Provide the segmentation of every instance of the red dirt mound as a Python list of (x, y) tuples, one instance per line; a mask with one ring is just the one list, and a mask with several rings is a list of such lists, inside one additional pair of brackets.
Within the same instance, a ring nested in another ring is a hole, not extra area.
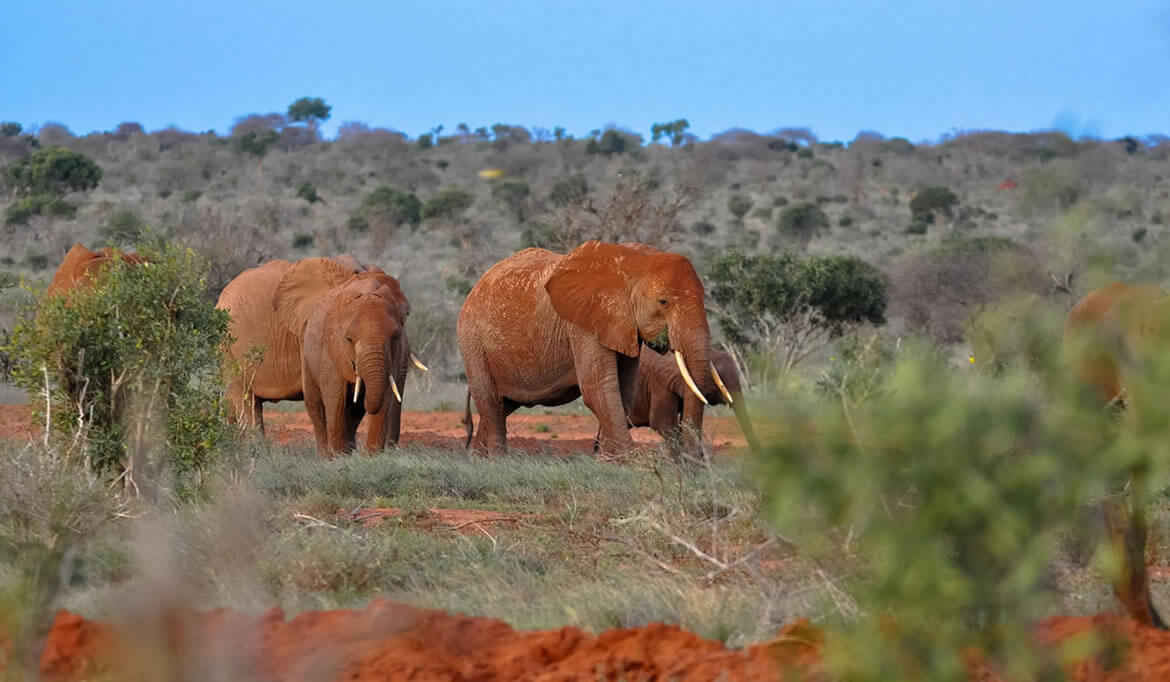
[(660, 622), (639, 628), (614, 629), (595, 637), (573, 626), (547, 631), (517, 631), (499, 620), (449, 614), (378, 600), (362, 611), (344, 610), (302, 613), (288, 621), (279, 608), (256, 617), (221, 609), (208, 612), (179, 611), (145, 627), (122, 628), (90, 621), (63, 610), (57, 614), (40, 662), (44, 680), (75, 681), (98, 672), (116, 673), (116, 679), (174, 680), (180, 670), (184, 679), (331, 680), (367, 681), (380, 680), (542, 681), (597, 680), (780, 680), (782, 661), (810, 670), (816, 667), (819, 636), (804, 622), (785, 628), (775, 641), (738, 651)]
[[(179, 610), (127, 627), (91, 621), (66, 611), (58, 611), (39, 662), (43, 680), (70, 682), (108, 671), (116, 679), (169, 680), (173, 679), (344, 680), (359, 682), (378, 680), (544, 681), (597, 680), (784, 680), (783, 670), (799, 670), (808, 682), (827, 679), (819, 663), (824, 634), (804, 620), (784, 627), (772, 640), (737, 651), (672, 626), (656, 623), (637, 628), (612, 629), (596, 637), (572, 626), (549, 631), (516, 631), (500, 620), (457, 615), (378, 600), (362, 610), (304, 612), (288, 621), (279, 607), (257, 617), (223, 609), (206, 612)], [(1113, 665), (1090, 659), (1071, 666), (1069, 678), (1083, 682), (1142, 682), (1170, 679), (1170, 633), (1149, 628), (1117, 615), (1103, 614), (1091, 617), (1056, 617), (1038, 624), (1036, 640), (1047, 647), (1089, 630), (1128, 641), (1128, 647), (1113, 648)], [(1002, 678), (969, 656), (971, 680), (999, 682)]]

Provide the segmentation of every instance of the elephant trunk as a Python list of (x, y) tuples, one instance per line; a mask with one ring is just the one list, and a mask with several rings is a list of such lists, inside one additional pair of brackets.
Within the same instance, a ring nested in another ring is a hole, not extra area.
[(747, 441), (751, 451), (758, 454), (760, 450), (760, 445), (750, 421), (742, 391), (732, 390), (731, 394), (733, 398), (733, 402), (732, 406), (739, 425)]
[(365, 411), (369, 414), (377, 414), (382, 410), (386, 395), (388, 374), (387, 355), (384, 349), (379, 345), (358, 350), (356, 361), (356, 373), (365, 387), (364, 402)]

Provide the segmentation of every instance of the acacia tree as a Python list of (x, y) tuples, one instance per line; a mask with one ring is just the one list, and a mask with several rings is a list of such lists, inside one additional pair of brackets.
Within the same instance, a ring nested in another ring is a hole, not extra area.
[(763, 370), (766, 376), (775, 367), (783, 376), (815, 350), (864, 323), (884, 324), (887, 301), (887, 283), (885, 277), (871, 264), (852, 256), (816, 256), (800, 259), (789, 251), (749, 256), (734, 250), (719, 255), (709, 267), (707, 275), (709, 297), (719, 326), (731, 344), (755, 351), (767, 361)]
[(326, 104), (322, 98), (316, 97), (302, 97), (289, 105), (287, 113), (288, 119), (295, 122), (305, 122), (315, 138), (318, 125), (329, 118), (331, 114), (331, 106)]

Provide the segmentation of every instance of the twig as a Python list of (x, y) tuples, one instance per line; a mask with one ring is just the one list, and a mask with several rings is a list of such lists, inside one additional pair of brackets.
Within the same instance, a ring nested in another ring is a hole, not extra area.
[(632, 543), (631, 541), (613, 536), (595, 536), (599, 539), (624, 545), (631, 551), (657, 566), (665, 571), (674, 575), (686, 575), (681, 571), (666, 563)]
[(309, 527), (316, 527), (321, 526), (330, 528), (336, 530), (342, 530), (341, 528), (317, 518), (301, 513), (294, 513), (293, 516), (295, 519), (308, 521), (310, 522)]
[(656, 522), (651, 520), (647, 520), (648, 525), (657, 530), (667, 537), (673, 542), (689, 550), (696, 556), (717, 566), (721, 569), (726, 569), (728, 565), (725, 563), (701, 550), (694, 544), (676, 535), (663, 526)]
[[(759, 545), (743, 556), (726, 565), (725, 567), (708, 572), (704, 577), (705, 581), (710, 582), (719, 576), (731, 570), (752, 560), (764, 551), (778, 543), (782, 538), (774, 537)], [(784, 542), (789, 543), (785, 539)]]
[(450, 527), (450, 530), (454, 531), (459, 530), (467, 526), (493, 522), (510, 521), (517, 522), (521, 520), (513, 516), (508, 517), (491, 517), (469, 521)]
[(497, 552), (498, 544), (496, 538), (493, 536), (477, 522), (472, 522), (476, 528), (482, 532), (485, 536), (489, 538), (493, 545), (493, 554)]

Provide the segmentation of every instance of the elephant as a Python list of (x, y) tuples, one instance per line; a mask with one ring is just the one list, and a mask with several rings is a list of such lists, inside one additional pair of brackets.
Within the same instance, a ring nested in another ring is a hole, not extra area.
[(658, 353), (672, 352), (687, 385), (699, 399), (685, 406), (684, 419), (694, 424), (700, 420), (706, 395), (716, 391), (715, 371), (709, 360), (710, 334), (705, 307), (705, 288), (688, 258), (635, 243), (619, 244), (588, 240), (565, 255), (540, 248), (526, 248), (492, 265), (467, 294), (457, 319), (457, 336), (468, 380), (468, 394), (464, 420), (470, 447), (473, 433), (469, 404), (473, 398), (480, 416), (474, 449), (492, 454), (506, 452), (506, 417), (520, 406), (563, 405), (581, 396), (600, 424), (599, 448), (603, 456), (616, 456), (634, 447), (626, 423), (626, 411), (633, 400), (640, 350), (643, 343)]
[[(307, 258), (294, 263), (277, 259), (240, 273), (222, 291), (216, 306), (231, 313), (230, 332), (234, 340), (224, 356), (229, 371), (228, 398), (234, 413), (264, 432), (262, 405), (265, 401), (302, 400), (313, 423), (318, 452), (325, 458), (354, 449), (357, 427), (366, 414), (371, 415), (365, 446), (368, 451), (381, 450), (386, 444), (399, 442), (402, 401), (408, 362), (426, 370), (410, 350), (405, 325), (410, 306), (397, 281), (377, 267), (363, 266), (349, 256)], [(264, 346), (263, 360), (255, 367), (248, 367), (250, 347)]]
[[(1082, 296), (1066, 316), (1062, 338), (1064, 357), (1079, 381), (1094, 391), (1102, 402), (1127, 411), (1136, 396), (1127, 395), (1126, 375), (1141, 362), (1143, 354), (1155, 347), (1152, 342), (1170, 332), (1170, 297), (1158, 286), (1145, 285), (1133, 286), (1118, 281)], [(1110, 496), (1103, 503), (1108, 536), (1124, 566), (1120, 582), (1114, 585), (1114, 592), (1135, 620), (1164, 630), (1169, 628), (1153, 605), (1149, 590), (1149, 578), (1145, 563), (1147, 528), (1145, 512), (1146, 486), (1144, 472), (1130, 471), (1130, 510), (1122, 500)]]
[(80, 243), (75, 243), (67, 253), (61, 264), (56, 271), (45, 293), (46, 296), (70, 291), (92, 282), (93, 278), (104, 264), (114, 261), (120, 256), (123, 262), (136, 265), (146, 263), (146, 259), (134, 253), (121, 252), (109, 247), (103, 247), (97, 252), (92, 251)]
[[(640, 354), (637, 382), (632, 403), (627, 414), (629, 427), (651, 427), (665, 438), (669, 439), (678, 432), (683, 414), (688, 411), (687, 403), (698, 401), (686, 385), (676, 363), (662, 355), (644, 351)], [(710, 350), (709, 358), (724, 384), (718, 386), (718, 390), (706, 396), (709, 405), (730, 404), (752, 452), (759, 452), (759, 444), (750, 421), (743, 395), (739, 374), (733, 357), (724, 351)], [(594, 443), (594, 451), (599, 447), (599, 434)], [(701, 428), (702, 411), (695, 428)]]

